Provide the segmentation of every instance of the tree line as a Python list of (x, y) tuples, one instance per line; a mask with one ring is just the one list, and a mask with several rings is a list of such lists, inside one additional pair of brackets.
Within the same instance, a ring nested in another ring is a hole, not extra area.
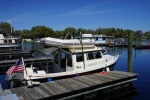
[(22, 36), (21, 37), (22, 39), (26, 39), (29, 38), (34, 39), (46, 37), (64, 38), (71, 38), (71, 36), (73, 36), (78, 32), (82, 32), (80, 33), (85, 34), (102, 35), (100, 34), (107, 36), (114, 36), (116, 38), (122, 38), (126, 39), (129, 33), (132, 33), (134, 37), (135, 38), (140, 40), (143, 39), (150, 39), (150, 31), (144, 32), (143, 32), (140, 30), (134, 31), (129, 29), (113, 28), (115, 27), (109, 28), (98, 28), (95, 30), (90, 29), (86, 29), (80, 28), (76, 29), (73, 27), (67, 27), (66, 29), (62, 30), (57, 30), (55, 31), (51, 28), (44, 26), (34, 26), (30, 29), (32, 30), (23, 29), (25, 30), (14, 30), (12, 27), (12, 33), (11, 32), (11, 25), (9, 23), (5, 22), (0, 22), (0, 34), (2, 34), (7, 37), (9, 37), (11, 34), (16, 35)]

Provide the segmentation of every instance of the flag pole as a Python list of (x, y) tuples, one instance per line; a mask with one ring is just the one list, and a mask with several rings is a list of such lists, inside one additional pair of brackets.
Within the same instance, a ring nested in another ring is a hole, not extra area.
[(12, 22), (10, 17), (10, 21), (8, 22), (10, 22), (11, 32), (10, 33), (12, 39)]
[(26, 70), (24, 62), (23, 57), (21, 57), (22, 62), (25, 69), (26, 74), (27, 76), (27, 70)]

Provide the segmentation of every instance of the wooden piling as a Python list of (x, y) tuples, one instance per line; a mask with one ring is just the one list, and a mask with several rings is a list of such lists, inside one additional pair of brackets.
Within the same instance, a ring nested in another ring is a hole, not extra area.
[(133, 34), (132, 33), (128, 33), (128, 72), (132, 72), (132, 46)]

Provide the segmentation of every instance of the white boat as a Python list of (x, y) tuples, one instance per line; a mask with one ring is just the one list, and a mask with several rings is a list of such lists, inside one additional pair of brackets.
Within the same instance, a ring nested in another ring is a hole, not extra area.
[(7, 38), (2, 35), (4, 34), (0, 34), (0, 48), (6, 48), (19, 47), (20, 45), (19, 44), (20, 38), (11, 38), (13, 37)]
[[(114, 42), (115, 39), (114, 36), (110, 36), (100, 35), (86, 34), (82, 34), (82, 39), (89, 39), (93, 41), (93, 43), (94, 41), (96, 45), (103, 45), (108, 44)], [(78, 39), (81, 37), (75, 37), (74, 38)]]
[[(52, 79), (52, 80), (65, 78), (68, 77), (72, 77), (77, 75), (81, 75), (89, 73), (99, 72), (107, 69), (107, 71), (115, 64), (118, 59), (119, 55), (118, 54), (110, 55), (105, 53), (104, 55), (102, 52), (102, 48), (98, 47), (97, 48), (94, 44), (90, 46), (84, 46), (85, 44), (82, 46), (76, 45), (77, 48), (73, 48), (72, 44), (71, 46), (67, 45), (66, 47), (66, 42), (64, 47), (64, 43), (62, 47), (62, 43), (58, 42), (58, 43), (50, 43), (55, 47), (44, 48), (35, 52), (36, 54), (38, 51), (43, 53), (50, 59), (45, 65), (40, 68), (31, 64), (26, 65), (24, 70), (21, 72), (15, 72), (12, 74), (6, 74), (6, 79), (8, 84), (10, 88), (13, 87), (20, 85), (30, 85), (35, 84), (41, 82), (47, 82), (48, 79)], [(47, 41), (46, 44), (51, 46), (53, 46), (49, 44), (50, 42)], [(61, 40), (59, 39), (58, 39), (59, 41)]]

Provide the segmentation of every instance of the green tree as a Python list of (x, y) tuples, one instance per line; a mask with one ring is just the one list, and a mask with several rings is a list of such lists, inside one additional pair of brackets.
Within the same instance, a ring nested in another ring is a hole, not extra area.
[(20, 30), (15, 30), (14, 33), (16, 35), (21, 35), (22, 31)]
[(104, 35), (104, 29), (102, 28), (97, 28), (95, 32), (96, 34), (100, 35), (100, 34)]
[(95, 35), (96, 34), (95, 30), (88, 29), (87, 31), (86, 29), (86, 34), (91, 34)]
[(82, 28), (79, 28), (78, 27), (77, 32), (82, 32), (80, 33), (85, 34), (87, 30)]
[(11, 34), (10, 35), (11, 31), (11, 25), (9, 23), (5, 22), (0, 22), (0, 34), (3, 34), (5, 36), (10, 36)]
[(30, 30), (26, 30), (24, 29), (21, 34), (21, 38), (25, 39), (33, 37), (31, 36), (32, 34), (30, 32)]
[(143, 32), (141, 30), (137, 30), (134, 34), (136, 39), (140, 40), (138, 41), (142, 40)]
[(150, 31), (146, 32), (145, 32), (144, 36), (148, 39), (150, 39)]
[(40, 38), (47, 37), (53, 37), (54, 36), (54, 32), (51, 28), (44, 26), (34, 26), (36, 27), (32, 27), (31, 32), (32, 36), (31, 34), (32, 39)]
[(63, 35), (63, 31), (58, 31), (58, 30), (54, 32), (54, 37), (58, 38), (62, 38)]
[(70, 39), (73, 34), (77, 31), (76, 29), (72, 27), (70, 27), (66, 28), (63, 32), (63, 38), (67, 38)]

